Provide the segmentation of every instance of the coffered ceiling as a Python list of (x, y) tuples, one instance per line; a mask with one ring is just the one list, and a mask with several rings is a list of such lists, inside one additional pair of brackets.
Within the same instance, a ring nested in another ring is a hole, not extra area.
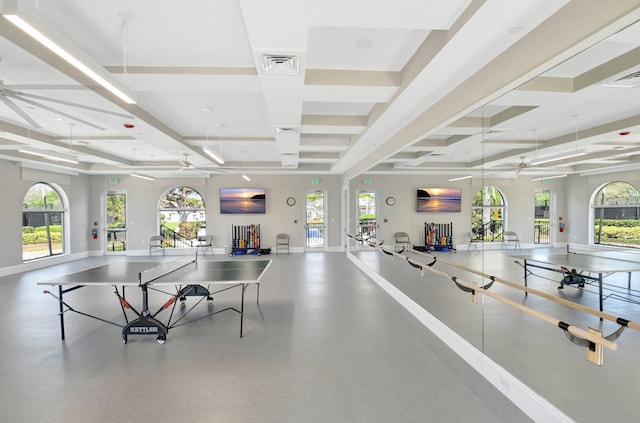
[[(561, 174), (607, 172), (638, 168), (640, 155), (640, 86), (632, 74), (640, 70), (640, 1), (628, 1), (488, 0), (312, 1), (300, 0), (181, 0), (91, 0), (22, 1), (1, 0), (0, 35), (0, 157), (29, 166), (81, 174), (143, 174), (155, 177), (210, 177), (220, 173), (339, 174), (349, 178), (363, 172), (385, 174), (431, 174), (504, 178), (554, 176)], [(133, 97), (133, 105), (117, 98), (29, 36), (6, 18), (13, 14), (28, 16), (34, 27)], [(75, 158), (79, 163), (67, 163), (30, 155), (34, 150)], [(579, 153), (583, 155), (539, 164), (544, 159)], [(204, 147), (225, 159), (221, 165), (203, 151)], [(616, 80), (631, 74), (623, 89)]]

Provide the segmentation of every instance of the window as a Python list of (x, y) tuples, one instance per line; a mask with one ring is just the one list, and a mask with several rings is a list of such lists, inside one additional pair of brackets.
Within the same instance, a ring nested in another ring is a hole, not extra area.
[(486, 241), (502, 241), (504, 224), (506, 213), (506, 203), (502, 194), (496, 187), (490, 186), (485, 186), (474, 195), (472, 203), (471, 226), (474, 237), (473, 240)]
[(640, 194), (636, 188), (625, 182), (613, 182), (604, 186), (595, 194), (592, 206), (593, 210), (594, 244), (609, 245), (640, 248)]
[(160, 200), (159, 208), (160, 233), (165, 239), (165, 245), (174, 248), (189, 248), (195, 245), (193, 243), (197, 237), (206, 233), (206, 213), (204, 200), (200, 194), (195, 190), (189, 187), (179, 186), (170, 189), (164, 193)]
[(22, 251), (23, 261), (27, 261), (57, 255), (64, 254), (63, 230), (64, 214), (64, 205), (60, 194), (51, 185), (44, 183), (36, 183), (28, 190), (23, 199), (22, 226)]

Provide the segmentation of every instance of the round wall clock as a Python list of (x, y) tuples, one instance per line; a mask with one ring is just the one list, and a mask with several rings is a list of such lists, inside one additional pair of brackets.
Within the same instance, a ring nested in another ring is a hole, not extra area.
[(387, 197), (386, 200), (386, 204), (390, 206), (391, 206), (395, 205), (396, 201), (394, 197)]
[(292, 206), (293, 206), (297, 203), (296, 202), (295, 198), (291, 197), (288, 197), (286, 201), (287, 205)]

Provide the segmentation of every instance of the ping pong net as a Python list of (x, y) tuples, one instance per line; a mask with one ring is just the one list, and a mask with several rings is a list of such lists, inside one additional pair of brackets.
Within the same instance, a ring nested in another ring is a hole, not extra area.
[(634, 250), (626, 248), (619, 248), (603, 246), (599, 246), (579, 244), (567, 244), (567, 254), (573, 254), (584, 255), (622, 261), (629, 261), (636, 262), (640, 261), (640, 250)]
[(197, 257), (184, 256), (161, 265), (151, 268), (139, 273), (138, 278), (140, 285), (144, 285), (154, 281), (161, 277), (165, 276), (197, 261)]

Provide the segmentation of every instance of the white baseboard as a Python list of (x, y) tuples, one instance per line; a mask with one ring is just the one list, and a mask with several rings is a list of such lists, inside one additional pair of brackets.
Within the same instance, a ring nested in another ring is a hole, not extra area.
[(48, 257), (23, 263), (17, 265), (0, 268), (0, 277), (28, 271), (35, 270), (54, 265), (61, 264), (80, 259), (85, 258), (92, 254), (89, 252), (81, 252), (83, 253), (69, 254), (65, 254), (57, 256)]

